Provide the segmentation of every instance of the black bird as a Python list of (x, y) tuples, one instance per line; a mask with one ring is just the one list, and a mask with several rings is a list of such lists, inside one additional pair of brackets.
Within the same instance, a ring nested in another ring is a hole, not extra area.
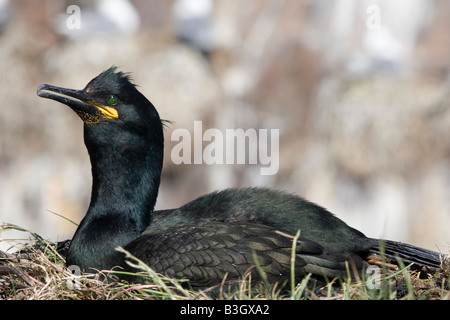
[(192, 287), (205, 287), (220, 283), (226, 274), (229, 280), (239, 278), (257, 262), (271, 282), (283, 282), (289, 278), (294, 235), (300, 230), (300, 237), (295, 244), (295, 269), (297, 280), (309, 273), (319, 278), (345, 277), (349, 263), (358, 271), (363, 270), (369, 253), (380, 253), (380, 246), (385, 248), (386, 255), (431, 268), (439, 268), (439, 253), (397, 242), (369, 238), (320, 206), (294, 195), (263, 188), (228, 189), (203, 196), (176, 209), (153, 211), (157, 197), (163, 160), (163, 124), (156, 109), (136, 88), (127, 75), (111, 67), (89, 82), (83, 90), (67, 89), (45, 84), (39, 86), (37, 92), (40, 97), (52, 99), (67, 105), (80, 116), (84, 123), (84, 141), (91, 160), (93, 183), (90, 205), (73, 238), (67, 254), (67, 265), (76, 265), (85, 271), (110, 269), (116, 266), (128, 267), (123, 254), (115, 249), (120, 245), (157, 271), (172, 277), (189, 279)]

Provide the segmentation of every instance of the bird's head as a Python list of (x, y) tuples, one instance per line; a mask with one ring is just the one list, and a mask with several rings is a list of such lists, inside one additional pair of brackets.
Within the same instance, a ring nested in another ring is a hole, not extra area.
[[(93, 182), (91, 206), (103, 212), (107, 206), (113, 205), (114, 210), (126, 212), (132, 210), (143, 213), (146, 220), (148, 210), (152, 209), (155, 203), (158, 192), (163, 161), (164, 140), (162, 122), (155, 107), (137, 90), (135, 85), (130, 82), (129, 76), (121, 72), (116, 71), (116, 67), (111, 67), (93, 79), (81, 90), (68, 89), (46, 84), (40, 85), (37, 90), (38, 96), (57, 101), (70, 107), (84, 121), (84, 141), (91, 159)], [(109, 197), (101, 196), (108, 193)], [(114, 197), (114, 201), (109, 200)]]
[(111, 67), (90, 81), (83, 90), (78, 90), (63, 88), (47, 84), (40, 85), (37, 90), (38, 96), (54, 100), (69, 106), (83, 120), (85, 128), (85, 141), (88, 148), (90, 144), (98, 146), (113, 145), (127, 149), (132, 146), (138, 146), (145, 142), (149, 146), (163, 148), (163, 130), (161, 120), (157, 111), (150, 101), (137, 90), (135, 85), (131, 83), (128, 75), (117, 71), (117, 67)]

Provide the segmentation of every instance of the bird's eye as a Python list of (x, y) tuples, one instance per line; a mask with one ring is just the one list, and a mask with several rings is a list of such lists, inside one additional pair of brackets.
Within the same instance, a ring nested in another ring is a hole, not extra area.
[(107, 102), (108, 104), (112, 106), (117, 104), (118, 102), (118, 98), (116, 96), (112, 95), (108, 97)]

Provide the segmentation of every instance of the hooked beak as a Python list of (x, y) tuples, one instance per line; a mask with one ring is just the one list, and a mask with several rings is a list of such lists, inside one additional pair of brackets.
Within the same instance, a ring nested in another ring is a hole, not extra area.
[(114, 119), (118, 119), (118, 111), (114, 108), (100, 105), (94, 102), (84, 90), (78, 90), (63, 88), (47, 84), (40, 84), (37, 89), (37, 95), (40, 97), (54, 100), (59, 102), (68, 106), (78, 114), (85, 123), (98, 123), (100, 120), (105, 118)]

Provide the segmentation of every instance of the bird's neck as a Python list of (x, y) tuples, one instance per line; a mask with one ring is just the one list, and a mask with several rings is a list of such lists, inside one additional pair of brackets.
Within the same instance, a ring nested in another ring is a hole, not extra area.
[[(91, 201), (86, 215), (80, 224), (73, 238), (68, 257), (68, 263), (78, 265), (83, 269), (90, 267), (101, 269), (113, 267), (112, 263), (117, 260), (115, 248), (119, 246), (124, 246), (138, 237), (151, 222), (151, 213), (155, 204), (159, 187), (163, 156), (162, 150), (150, 146), (139, 148), (135, 145), (121, 146), (92, 146), (86, 143), (91, 160), (93, 183), (92, 188)], [(92, 265), (94, 261), (98, 261), (98, 265)]]
[(148, 225), (150, 214), (153, 209), (156, 202), (160, 182), (161, 166), (160, 162), (150, 155), (128, 153), (126, 150), (124, 153), (111, 153), (107, 150), (106, 154), (101, 152), (91, 156), (92, 175), (93, 181), (90, 206), (89, 204), (88, 214), (102, 215), (110, 213), (120, 213), (129, 218), (139, 220)]

